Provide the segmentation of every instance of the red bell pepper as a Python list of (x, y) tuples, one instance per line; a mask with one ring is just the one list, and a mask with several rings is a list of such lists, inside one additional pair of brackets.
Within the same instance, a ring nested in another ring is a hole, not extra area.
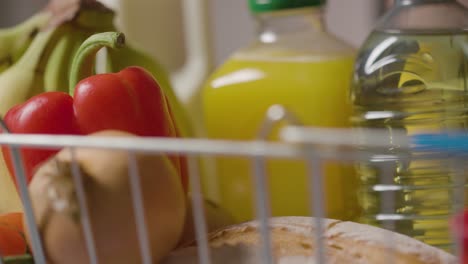
[[(61, 92), (46, 92), (33, 97), (24, 103), (16, 106), (9, 110), (5, 116), (5, 122), (11, 133), (38, 134), (80, 134), (84, 135), (108, 129), (119, 130), (142, 136), (171, 137), (179, 137), (178, 131), (165, 94), (151, 74), (141, 67), (129, 67), (117, 73), (100, 74), (85, 78), (72, 88), (73, 98), (68, 94)], [(21, 152), (29, 183), (36, 167), (58, 151), (22, 148)], [(180, 174), (184, 189), (187, 190), (187, 170), (184, 157), (170, 156), (171, 160), (174, 166)], [(13, 173), (13, 168), (9, 150), (5, 146), (2, 150), (9, 170)], [(78, 70), (72, 71), (72, 75), (82, 73)], [(83, 60), (76, 63), (82, 63), (86, 56), (82, 56)]]
[[(67, 94), (62, 92), (48, 92), (50, 93), (41, 94), (34, 97), (22, 104), (15, 106), (9, 110), (5, 116), (4, 121), (11, 133), (26, 134), (65, 134), (76, 135), (81, 133), (76, 122), (73, 105), (73, 98)], [(27, 182), (29, 183), (34, 172), (34, 167), (55, 154), (58, 150), (41, 150), (30, 148), (22, 148), (21, 151), (23, 163), (27, 178)], [(2, 147), (2, 152), (11, 175), (13, 175), (14, 170), (10, 155), (9, 147)]]
[(468, 264), (468, 208), (461, 213), (455, 216), (452, 220), (452, 233), (455, 234), (455, 239), (456, 239), (458, 243), (462, 243), (461, 248), (462, 248), (461, 257), (462, 258), (459, 263)]

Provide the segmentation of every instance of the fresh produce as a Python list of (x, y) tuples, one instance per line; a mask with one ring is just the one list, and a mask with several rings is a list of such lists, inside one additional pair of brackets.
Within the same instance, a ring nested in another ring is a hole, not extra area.
[(38, 65), (43, 53), (52, 37), (55, 30), (49, 30), (47, 31), (38, 33), (31, 44), (31, 45), (22, 57), (13, 65), (4, 71), (0, 76), (0, 97), (0, 113), (3, 114), (7, 112), (10, 107), (22, 102), (34, 94), (40, 93), (43, 88), (41, 84), (43, 76)]
[[(25, 29), (21, 30), (9, 29), (3, 31), (20, 31), (13, 36), (18, 39), (28, 39), (19, 43), (20, 48), (12, 44), (4, 46), (3, 56), (7, 57), (10, 64), (0, 76), (0, 114), (4, 115), (9, 108), (24, 101), (34, 95), (47, 90), (60, 90), (67, 89), (68, 79), (68, 74), (74, 54), (85, 39), (95, 33), (112, 29), (111, 14), (101, 6), (90, 3), (79, 5), (70, 5), (69, 1), (57, 1), (40, 11), (36, 16), (25, 22)], [(19, 56), (11, 56), (8, 52), (15, 53), (15, 49), (24, 50)], [(102, 21), (97, 20), (97, 14), (102, 14)]]
[(0, 256), (9, 256), (20, 255), (25, 254), (27, 249), (27, 245), (23, 235), (17, 231), (4, 226), (0, 226)]
[[(33, 97), (24, 103), (18, 105), (9, 110), (5, 116), (4, 121), (12, 133), (25, 134), (29, 133), (54, 134), (80, 134), (74, 114), (73, 103), (73, 98), (67, 94), (62, 92), (47, 92)], [(48, 150), (40, 149), (22, 148), (21, 150), (23, 161), (27, 176), (27, 180), (29, 183), (33, 174), (33, 169), (39, 164), (47, 159), (54, 154), (58, 152), (57, 150)], [(5, 146), (2, 149), (4, 157), (7, 162), (7, 167), (13, 175), (13, 165), (11, 160), (9, 148)]]
[[(47, 92), (34, 96), (24, 103), (17, 105), (8, 111), (5, 117), (5, 122), (12, 133), (61, 134), (89, 134), (103, 130), (110, 129), (126, 131), (141, 136), (175, 137), (179, 136), (175, 121), (169, 108), (169, 103), (163, 91), (150, 73), (140, 67), (129, 67), (117, 73), (100, 74), (87, 77), (92, 74), (92, 65), (88, 65), (90, 60), (97, 51), (104, 46), (115, 48), (124, 44), (124, 37), (123, 33), (109, 32), (94, 35), (84, 42), (77, 53), (72, 69), (70, 80), (70, 92), (74, 97), (62, 92)], [(57, 152), (57, 150), (43, 150), (22, 148), (21, 151), (27, 175), (27, 180), (30, 181), (36, 166)], [(171, 159), (176, 170), (181, 176), (183, 187), (187, 191), (187, 170), (185, 164), (185, 159), (174, 156)], [(8, 147), (3, 147), (2, 151), (10, 171), (13, 175), (13, 166)], [(75, 90), (75, 83), (81, 80), (77, 85)]]
[[(83, 177), (83, 181), (99, 263), (142, 263), (140, 253), (129, 179), (129, 155), (127, 151), (83, 148), (76, 148), (74, 152), (75, 161)], [(29, 187), (38, 225), (50, 263), (82, 264), (89, 263), (86, 251), (83, 231), (80, 221), (80, 211), (75, 195), (71, 169), (72, 165), (72, 155), (70, 149), (66, 148), (41, 165), (35, 174)], [(136, 153), (135, 158), (138, 169), (144, 209), (153, 263), (157, 263), (176, 246), (182, 232), (186, 211), (186, 199), (180, 184), (179, 176), (172, 163), (163, 155)], [(135, 137), (131, 134), (119, 131), (103, 131), (89, 135), (95, 137), (104, 136)], [(54, 204), (64, 204), (68, 205), (59, 210)], [(59, 196), (49, 197), (49, 193), (59, 193)]]
[(108, 52), (109, 56), (108, 61), (108, 72), (117, 72), (130, 66), (139, 66), (144, 68), (151, 73), (157, 80), (164, 92), (170, 104), (171, 110), (177, 123), (180, 134), (185, 137), (190, 137), (194, 136), (193, 128), (190, 120), (185, 108), (181, 105), (172, 88), (169, 77), (165, 72), (161, 65), (145, 54), (126, 44), (124, 48), (118, 49), (109, 49)]
[(465, 209), (463, 213), (456, 215), (452, 221), (452, 227), (453, 233), (457, 243), (462, 243), (461, 247), (463, 250), (462, 255), (462, 259), (459, 263), (468, 264), (468, 209)]
[(10, 213), (0, 216), (0, 225), (6, 227), (13, 229), (20, 232), (23, 232), (23, 213), (19, 212), (13, 212), (15, 213)]
[[(38, 79), (29, 86), (29, 93), (45, 91), (68, 91), (69, 77), (72, 61), (79, 48), (87, 38), (94, 34), (117, 30), (114, 24), (115, 14), (114, 12), (95, 0), (51, 0), (46, 8), (22, 24), (9, 29), (0, 30), (0, 42), (5, 37), (5, 43), (1, 42), (0, 51), (0, 66), (3, 61), (8, 62), (7, 66), (13, 67), (19, 63), (27, 52), (37, 54), (38, 60), (27, 60), (21, 64), (29, 68), (34, 68)], [(116, 72), (130, 66), (140, 66), (148, 70), (158, 81), (170, 101), (176, 118), (180, 124), (181, 133), (185, 136), (190, 136), (192, 132), (185, 112), (175, 95), (165, 71), (159, 64), (146, 54), (128, 43), (119, 50), (109, 50), (106, 64), (109, 72)], [(12, 106), (18, 103), (5, 99), (0, 99), (1, 104), (7, 110)], [(95, 73), (90, 60), (88, 71)], [(34, 42), (40, 42), (44, 45), (33, 45)], [(12, 88), (4, 90), (17, 90)]]
[[(49, 25), (72, 24), (79, 20), (80, 16), (78, 16), (65, 23), (65, 16), (58, 16), (63, 10), (61, 3), (55, 2), (20, 25), (10, 28), (1, 30), (0, 35), (1, 42), (0, 55), (0, 83), (1, 87), (0, 92), (0, 115), (3, 117), (8, 110), (13, 106), (26, 100), (30, 97), (44, 90), (44, 81), (47, 70), (46, 69), (48, 59), (61, 30), (55, 26)], [(2, 157), (0, 157), (0, 191), (2, 198), (0, 205), (0, 213), (22, 210), (21, 203), (19, 197), (15, 191), (8, 172)], [(77, 28), (81, 28), (80, 24)]]
[(13, 27), (4, 29), (0, 29), (0, 73), (11, 66), (14, 62), (18, 61), (32, 41), (36, 35), (40, 30), (47, 22), (51, 17), (51, 12), (47, 12), (43, 9), (42, 11), (34, 15), (27, 20)]
[[(24, 102), (34, 96), (45, 91), (57, 91), (68, 92), (69, 88), (72, 60), (85, 40), (93, 34), (117, 30), (113, 22), (115, 17), (114, 12), (95, 0), (52, 0), (45, 8), (24, 22), (14, 27), (0, 30), (0, 116), (5, 116), (6, 112), (14, 106)], [(142, 52), (134, 48), (129, 43), (116, 50), (110, 49), (105, 62), (107, 66), (108, 71), (117, 72), (131, 66), (141, 66), (150, 72), (157, 80), (169, 101), (181, 135), (186, 136), (192, 136), (191, 128), (186, 114), (175, 95), (170, 85), (169, 80), (161, 66), (151, 58)], [(2, 196), (0, 203), (0, 213), (15, 210), (21, 210), (21, 204), (12, 184), (2, 157), (0, 157), (0, 192)], [(96, 71), (92, 64), (95, 58), (90, 58), (84, 67), (89, 67), (86, 72), (94, 74)]]
[(23, 223), (23, 217), (22, 213), (7, 213), (9, 214), (0, 215), (0, 257), (22, 255), (27, 253), (28, 247), (24, 236)]

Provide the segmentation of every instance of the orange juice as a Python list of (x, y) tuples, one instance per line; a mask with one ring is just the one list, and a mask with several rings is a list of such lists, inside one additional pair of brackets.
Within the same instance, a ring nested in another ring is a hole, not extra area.
[[(256, 13), (260, 27), (258, 38), (250, 45), (233, 54), (224, 64), (217, 69), (207, 81), (200, 95), (201, 105), (201, 116), (206, 134), (210, 139), (251, 140), (256, 138), (269, 107), (278, 104), (283, 106), (305, 125), (325, 127), (350, 127), (351, 108), (347, 93), (350, 83), (355, 51), (347, 45), (332, 36), (322, 29), (320, 15), (320, 1), (294, 1), (274, 0), (270, 4), (255, 0), (250, 0), (252, 10)], [(239, 221), (249, 220), (255, 217), (255, 189), (253, 185), (252, 162), (246, 157), (216, 157), (216, 179), (210, 178), (205, 179), (205, 186), (209, 186), (207, 193), (217, 193), (219, 203)], [(302, 215), (312, 215), (309, 195), (315, 195), (308, 187), (309, 183), (306, 164), (302, 161), (273, 160), (269, 159), (267, 163), (267, 179), (270, 196), (271, 211), (273, 216)], [(356, 181), (352, 167), (335, 161), (324, 165), (323, 175), (325, 199), (326, 217), (341, 219), (352, 219), (357, 215)], [(276, 126), (268, 139), (277, 140), (280, 126)]]
[[(346, 93), (350, 81), (353, 59), (351, 55), (326, 58), (317, 58), (305, 56), (249, 57), (239, 53), (223, 65), (208, 81), (202, 95), (204, 124), (208, 137), (219, 139), (251, 140), (255, 138), (269, 106), (276, 104), (283, 105), (305, 124), (313, 126), (330, 127), (345, 127), (349, 125), (349, 117), (351, 112)], [(309, 191), (304, 162), (279, 161), (268, 161), (268, 180), (270, 184), (272, 215), (310, 215), (308, 199)], [(253, 192), (251, 166), (250, 160), (239, 158), (217, 158), (218, 192), (221, 196), (221, 205), (228, 209), (240, 222), (253, 218)], [(356, 212), (353, 202), (355, 181), (351, 167), (335, 164), (325, 166), (326, 201), (327, 217), (346, 219), (351, 218)], [(278, 139), (273, 134), (271, 139)]]

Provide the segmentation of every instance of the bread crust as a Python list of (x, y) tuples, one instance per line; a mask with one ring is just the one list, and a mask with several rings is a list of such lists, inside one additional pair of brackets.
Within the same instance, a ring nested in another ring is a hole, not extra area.
[[(330, 219), (324, 219), (323, 223), (325, 229), (323, 237), (326, 263), (349, 263), (366, 264), (371, 263), (426, 264), (457, 263), (457, 258), (446, 252), (430, 246), (412, 238), (386, 230), (371, 226), (350, 222), (346, 222)], [(273, 249), (273, 254), (278, 263), (285, 264), (308, 263), (315, 263), (317, 248), (315, 240), (315, 219), (311, 217), (278, 217), (270, 219), (271, 234)], [(261, 250), (257, 247), (260, 243), (259, 226), (258, 221), (253, 221), (224, 228), (209, 234), (208, 237), (213, 263), (229, 264), (234, 263), (261, 263)], [(173, 253), (163, 263), (167, 264), (186, 263), (198, 263), (196, 241)]]

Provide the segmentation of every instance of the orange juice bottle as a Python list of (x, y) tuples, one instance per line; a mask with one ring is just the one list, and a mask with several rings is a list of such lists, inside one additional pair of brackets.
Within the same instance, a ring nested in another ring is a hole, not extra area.
[[(348, 127), (351, 110), (347, 97), (347, 91), (350, 83), (355, 50), (325, 31), (322, 25), (322, 11), (323, 1), (315, 0), (292, 1), (288, 0), (249, 0), (250, 7), (258, 22), (258, 34), (256, 39), (248, 46), (234, 53), (207, 81), (201, 93), (202, 119), (208, 137), (216, 139), (245, 140), (255, 139), (268, 108), (276, 104), (283, 105), (303, 123), (310, 126), (331, 127)], [(306, 164), (299, 161), (267, 160), (268, 187), (270, 191), (271, 212), (273, 216), (298, 215), (310, 215), (309, 194)], [(254, 199), (254, 189), (250, 162), (249, 158), (216, 157), (216, 184), (208, 183), (220, 196), (220, 205), (227, 209), (239, 222), (255, 218)], [(355, 180), (352, 167), (336, 163), (329, 163), (324, 166), (325, 197), (327, 217), (342, 219), (351, 219), (357, 214)], [(278, 140), (277, 134), (272, 133), (270, 140)]]

